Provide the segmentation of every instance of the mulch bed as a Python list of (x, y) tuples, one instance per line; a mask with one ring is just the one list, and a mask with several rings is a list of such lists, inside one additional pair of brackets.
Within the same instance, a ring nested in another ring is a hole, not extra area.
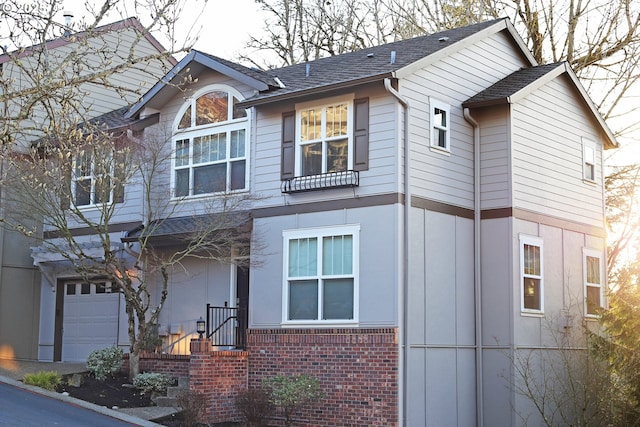
[(144, 394), (133, 386), (126, 375), (122, 374), (118, 374), (103, 381), (97, 381), (89, 372), (82, 375), (82, 381), (80, 387), (75, 387), (68, 384), (72, 375), (64, 375), (61, 384), (56, 390), (59, 392), (68, 392), (72, 397), (110, 408), (116, 407), (123, 408), (140, 407), (153, 406), (150, 396)]

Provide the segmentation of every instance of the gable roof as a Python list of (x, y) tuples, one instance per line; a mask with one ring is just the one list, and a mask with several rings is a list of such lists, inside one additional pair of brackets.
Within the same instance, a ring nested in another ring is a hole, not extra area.
[[(53, 49), (64, 46), (82, 39), (98, 36), (98, 35), (130, 28), (134, 29), (141, 33), (158, 52), (166, 52), (166, 50), (156, 38), (147, 31), (137, 18), (133, 17), (94, 28), (90, 30), (74, 33), (68, 36), (63, 36), (46, 42), (43, 46), (47, 49)], [(8, 62), (14, 58), (21, 58), (30, 55), (44, 44), (38, 44), (0, 55), (0, 64)], [(174, 64), (178, 63), (173, 56), (168, 56), (168, 61)]]
[(239, 81), (259, 91), (265, 91), (279, 86), (277, 81), (262, 70), (254, 69), (211, 55), (196, 50), (192, 50), (143, 96), (139, 102), (132, 106), (126, 116), (131, 117), (135, 115), (144, 107), (153, 101), (161, 104), (168, 99), (176, 95), (180, 90), (179, 86), (185, 81), (196, 77), (205, 69), (213, 70)]
[(507, 31), (512, 39), (528, 62), (535, 66), (535, 60), (507, 18), (503, 18), (386, 44), (277, 69), (265, 71), (270, 75), (283, 83), (285, 87), (279, 87), (267, 92), (262, 92), (237, 104), (241, 107), (246, 107), (337, 89), (348, 86), (382, 80), (388, 77), (400, 77), (419, 67), (422, 67), (482, 38), (501, 31)]
[(558, 62), (549, 64), (521, 69), (509, 75), (465, 101), (462, 105), (465, 108), (478, 108), (490, 106), (515, 103), (545, 84), (561, 75), (566, 75), (574, 88), (579, 94), (593, 117), (606, 135), (605, 148), (616, 148), (618, 144), (614, 135), (591, 100), (575, 73), (567, 62)]

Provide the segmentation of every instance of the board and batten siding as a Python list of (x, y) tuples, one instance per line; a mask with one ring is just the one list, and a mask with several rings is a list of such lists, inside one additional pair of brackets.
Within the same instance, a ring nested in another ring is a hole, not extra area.
[[(254, 110), (257, 115), (256, 141), (252, 172), (252, 190), (262, 198), (255, 203), (257, 207), (325, 201), (382, 194), (395, 193), (399, 191), (398, 173), (399, 127), (398, 122), (399, 112), (397, 101), (383, 89), (382, 84), (375, 84), (344, 93), (353, 95), (354, 99), (369, 97), (369, 169), (359, 172), (359, 186), (355, 188), (335, 189), (299, 193), (286, 195), (281, 192), (281, 145), (282, 113), (296, 109), (294, 103), (270, 107), (260, 107)], [(323, 102), (323, 97), (317, 98), (319, 104)]]
[(407, 425), (414, 426), (443, 425), (452, 426), (475, 425), (475, 322), (473, 264), (473, 221), (465, 218), (414, 208), (411, 212), (412, 234), (410, 256), (407, 339), (408, 357), (408, 394)]
[[(602, 172), (602, 140), (578, 96), (562, 77), (556, 79), (512, 105), (512, 144), (513, 206), (519, 208), (597, 227), (603, 227), (604, 211)], [(596, 147), (596, 178), (595, 183), (583, 181), (583, 137), (593, 141)]]
[[(410, 107), (410, 133), (412, 164), (412, 195), (458, 206), (472, 208), (474, 199), (473, 176), (473, 130), (463, 117), (462, 102), (511, 73), (526, 65), (521, 55), (504, 34), (498, 33), (486, 39), (464, 48), (403, 78), (400, 83), (400, 93), (408, 100)], [(430, 148), (430, 96), (450, 105), (450, 133), (451, 153), (446, 154)]]

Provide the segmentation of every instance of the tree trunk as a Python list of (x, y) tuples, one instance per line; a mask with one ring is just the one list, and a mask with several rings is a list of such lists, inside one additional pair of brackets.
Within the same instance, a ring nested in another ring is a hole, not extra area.
[(129, 355), (129, 380), (132, 381), (134, 377), (138, 374), (140, 369), (139, 365), (140, 359), (139, 352), (137, 351), (131, 351)]

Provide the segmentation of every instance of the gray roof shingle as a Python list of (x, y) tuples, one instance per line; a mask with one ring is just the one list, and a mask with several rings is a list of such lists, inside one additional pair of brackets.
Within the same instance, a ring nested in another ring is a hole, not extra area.
[[(362, 80), (381, 78), (466, 38), (507, 18), (503, 18), (404, 40), (356, 51), (281, 68), (264, 71), (274, 78), (278, 78), (286, 87), (263, 92), (240, 103), (244, 107), (263, 103), (283, 97), (299, 95), (309, 91), (325, 88), (338, 87), (342, 84), (350, 84)], [(392, 52), (395, 52), (395, 61), (391, 62)]]
[(511, 74), (475, 95), (463, 103), (463, 107), (485, 106), (504, 102), (510, 97), (519, 91), (525, 88), (545, 75), (559, 67), (564, 66), (563, 62), (554, 63), (531, 67), (521, 69)]

